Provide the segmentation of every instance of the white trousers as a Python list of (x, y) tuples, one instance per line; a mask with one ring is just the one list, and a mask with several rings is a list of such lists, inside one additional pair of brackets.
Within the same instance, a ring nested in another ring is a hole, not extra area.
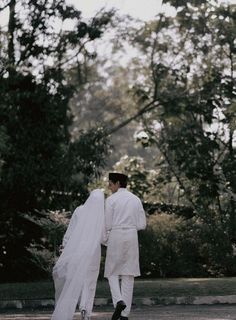
[(115, 275), (108, 277), (112, 298), (113, 304), (115, 308), (117, 303), (117, 302), (121, 300), (125, 301), (126, 307), (122, 312), (121, 315), (127, 317), (128, 317), (129, 314), (131, 309), (133, 293), (134, 280), (134, 276), (126, 275), (118, 276)]
[(90, 317), (92, 312), (95, 294), (99, 269), (95, 270), (91, 269), (89, 269), (87, 273), (87, 279), (85, 280), (84, 285), (79, 303), (79, 307), (80, 311), (85, 310), (86, 310), (88, 316)]

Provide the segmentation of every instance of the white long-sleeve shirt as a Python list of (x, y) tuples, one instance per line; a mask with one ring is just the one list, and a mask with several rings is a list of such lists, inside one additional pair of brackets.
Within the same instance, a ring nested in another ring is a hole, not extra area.
[(132, 193), (125, 188), (119, 188), (118, 191), (107, 198), (105, 208), (105, 218), (106, 230), (109, 231), (113, 228), (121, 227), (134, 227), (138, 230), (145, 229), (146, 225), (146, 219), (144, 210), (140, 199)]
[(105, 277), (109, 277), (112, 275), (129, 275), (138, 276), (140, 275), (139, 260), (139, 251), (137, 230), (145, 229), (146, 225), (146, 219), (142, 204), (139, 198), (130, 192), (125, 188), (119, 188), (118, 191), (107, 198), (105, 208), (105, 223), (107, 234), (108, 232), (107, 252), (105, 264)]

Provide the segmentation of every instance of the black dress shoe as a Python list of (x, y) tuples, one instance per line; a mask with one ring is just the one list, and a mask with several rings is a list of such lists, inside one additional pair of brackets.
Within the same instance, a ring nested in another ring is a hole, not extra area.
[(121, 315), (120, 320), (128, 320), (128, 317), (122, 316)]
[(126, 306), (125, 302), (121, 300), (122, 301), (118, 301), (116, 305), (116, 307), (111, 319), (114, 320), (118, 320), (120, 318), (121, 314), (121, 313), (126, 307)]

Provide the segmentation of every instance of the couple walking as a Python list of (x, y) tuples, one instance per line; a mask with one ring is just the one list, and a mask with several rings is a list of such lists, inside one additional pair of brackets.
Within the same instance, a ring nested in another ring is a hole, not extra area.
[(109, 185), (112, 195), (107, 198), (104, 207), (104, 193), (98, 189), (92, 191), (89, 197), (83, 205), (77, 208), (73, 214), (66, 232), (64, 236), (62, 246), (63, 250), (53, 269), (53, 276), (55, 287), (55, 307), (51, 320), (72, 320), (77, 304), (79, 304), (82, 320), (90, 319), (92, 311), (97, 281), (99, 272), (101, 253), (101, 244), (107, 246), (105, 265), (105, 272), (104, 276), (108, 279), (112, 297), (113, 304), (115, 309), (111, 320), (116, 320), (120, 319), (127, 320), (130, 312), (132, 302), (134, 278), (140, 275), (139, 260), (139, 252), (137, 231), (146, 228), (146, 219), (142, 204), (139, 198), (126, 189), (127, 183), (127, 176), (120, 173), (109, 173)]

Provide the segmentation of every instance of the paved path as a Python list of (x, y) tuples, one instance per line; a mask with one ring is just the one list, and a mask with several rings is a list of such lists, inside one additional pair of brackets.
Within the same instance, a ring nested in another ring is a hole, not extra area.
[[(132, 313), (129, 320), (193, 320), (236, 320), (236, 305), (219, 305), (189, 306), (191, 305), (183, 306), (173, 306), (158, 306), (133, 308)], [(11, 314), (11, 312), (0, 314), (0, 320), (50, 320), (51, 311), (31, 311), (23, 312), (23, 311), (16, 313), (15, 309)], [(112, 308), (107, 309), (101, 308), (103, 309), (96, 308), (94, 312), (91, 320), (111, 320)], [(76, 313), (74, 320), (79, 320), (80, 318), (79, 313)]]

